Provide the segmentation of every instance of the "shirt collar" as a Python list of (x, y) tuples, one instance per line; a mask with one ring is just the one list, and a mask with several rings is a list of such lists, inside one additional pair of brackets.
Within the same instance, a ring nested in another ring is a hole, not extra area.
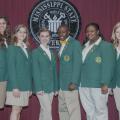
[(49, 50), (49, 45), (47, 48), (42, 44), (40, 44), (40, 47), (44, 50)]
[[(91, 45), (99, 45), (99, 44), (102, 40), (102, 38), (100, 36), (97, 41), (93, 44)], [(85, 46), (89, 46), (90, 40), (85, 44)]]
[(66, 41), (68, 41), (70, 37), (69, 35), (66, 39)]
[[(70, 37), (69, 35), (65, 40), (66, 41), (68, 41)], [(62, 41), (62, 40), (61, 39), (61, 41)]]
[[(70, 37), (69, 35), (64, 41), (60, 40), (61, 46), (65, 46), (68, 41)], [(63, 43), (63, 44), (62, 45), (62, 43)]]
[(23, 42), (19, 42), (18, 41), (17, 46), (19, 46), (26, 49), (27, 47), (27, 45)]

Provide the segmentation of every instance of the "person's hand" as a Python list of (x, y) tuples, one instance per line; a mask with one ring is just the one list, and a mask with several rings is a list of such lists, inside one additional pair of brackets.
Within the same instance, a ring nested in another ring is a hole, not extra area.
[(58, 91), (55, 91), (54, 94), (55, 97), (58, 96)]
[(32, 95), (32, 91), (29, 91), (29, 97), (33, 96)]
[(43, 96), (44, 95), (44, 91), (39, 91), (41, 92), (37, 92), (37, 95), (39, 95)]
[(19, 89), (13, 89), (13, 96), (16, 97), (20, 97), (20, 93)]
[(69, 90), (72, 91), (76, 89), (77, 87), (74, 83), (70, 83), (68, 87)]
[(105, 85), (104, 84), (101, 88), (102, 95), (103, 94), (107, 94), (108, 92), (108, 87)]
[(109, 95), (112, 95), (110, 96), (114, 95), (113, 90), (114, 89), (110, 89), (109, 91)]

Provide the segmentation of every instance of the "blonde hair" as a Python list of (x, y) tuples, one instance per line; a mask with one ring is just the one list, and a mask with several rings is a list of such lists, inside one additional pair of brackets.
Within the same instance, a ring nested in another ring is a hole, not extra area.
[(12, 37), (11, 43), (16, 45), (18, 42), (18, 40), (16, 36), (17, 32), (19, 32), (20, 29), (23, 28), (26, 30), (26, 37), (24, 41), (23, 40), (24, 43), (28, 42), (28, 38), (29, 34), (28, 30), (26, 26), (22, 24), (21, 24), (17, 26), (16, 25), (14, 33)]
[(118, 28), (120, 28), (120, 22), (118, 22), (113, 28), (112, 34), (111, 38), (115, 47), (117, 47), (119, 43), (118, 39), (116, 38), (115, 33)]

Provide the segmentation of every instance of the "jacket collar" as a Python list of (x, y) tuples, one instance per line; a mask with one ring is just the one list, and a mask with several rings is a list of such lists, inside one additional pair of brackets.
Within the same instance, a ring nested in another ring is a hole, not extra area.
[[(97, 41), (94, 43), (93, 42), (93, 47), (95, 45), (99, 45), (102, 40), (102, 38), (100, 36)], [(90, 40), (85, 44), (85, 47), (89, 46)]]

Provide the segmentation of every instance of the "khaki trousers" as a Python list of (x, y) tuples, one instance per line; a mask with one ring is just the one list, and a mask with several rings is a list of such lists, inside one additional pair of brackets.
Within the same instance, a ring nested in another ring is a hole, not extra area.
[(41, 109), (39, 117), (39, 120), (52, 120), (52, 103), (53, 97), (53, 93), (49, 93), (51, 94), (44, 93), (44, 95), (37, 95), (37, 97), (40, 103)]
[(59, 102), (59, 114), (60, 120), (81, 120), (80, 106), (78, 92), (77, 90), (71, 91), (61, 91), (60, 89), (58, 98)]
[(120, 88), (117, 88), (113, 89), (115, 101), (117, 109), (119, 113), (119, 120), (120, 120)]
[(3, 108), (5, 103), (6, 95), (6, 86), (7, 82), (5, 81), (1, 82), (0, 83), (0, 108)]

